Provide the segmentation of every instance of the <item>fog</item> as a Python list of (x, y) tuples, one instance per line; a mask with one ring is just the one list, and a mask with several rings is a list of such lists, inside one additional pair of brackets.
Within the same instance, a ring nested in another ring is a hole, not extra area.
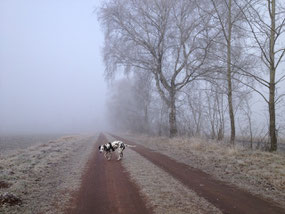
[[(117, 117), (125, 117), (129, 110), (126, 106), (118, 114), (112, 106), (106, 109), (106, 97), (113, 94), (117, 87), (109, 89), (108, 94), (104, 76), (105, 67), (102, 58), (102, 51), (104, 43), (104, 36), (96, 15), (96, 10), (101, 4), (103, 0), (84, 0), (80, 1), (70, 0), (28, 0), (24, 1), (16, 0), (1, 0), (0, 5), (0, 128), (0, 133), (34, 133), (93, 132), (97, 130), (106, 130), (108, 123), (105, 115), (114, 115), (113, 123), (117, 122), (120, 129), (123, 125)], [(268, 107), (260, 95), (252, 92), (251, 108), (255, 122), (263, 127), (268, 126)], [(278, 129), (285, 134), (284, 113), (284, 100), (277, 105), (277, 115), (280, 119)], [(285, 64), (282, 60), (278, 69), (278, 79), (284, 74)], [(282, 81), (278, 86), (278, 94), (284, 94), (285, 85)], [(280, 40), (282, 46), (285, 39), (283, 34)], [(261, 90), (264, 95), (268, 96), (268, 90)], [(120, 98), (117, 105), (123, 106)], [(126, 99), (126, 92), (121, 95)], [(139, 100), (136, 94), (135, 99)], [(125, 47), (124, 42), (121, 47)]]
[(79, 1), (71, 0), (44, 0), (40, 1), (26, 0), (1, 0), (0, 5), (0, 120), (0, 133), (30, 133), (73, 132), (91, 132), (105, 127), (104, 110), (106, 90), (104, 79), (104, 68), (101, 55), (101, 51), (103, 43), (103, 34), (100, 29), (94, 9), (99, 6), (100, 1), (94, 0), (83, 0)]

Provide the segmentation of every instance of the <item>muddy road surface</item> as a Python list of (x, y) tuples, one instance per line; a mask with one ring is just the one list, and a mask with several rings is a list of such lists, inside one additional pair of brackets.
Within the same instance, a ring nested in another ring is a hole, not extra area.
[(87, 164), (85, 172), (82, 179), (82, 183), (79, 191), (75, 196), (73, 203), (66, 213), (79, 214), (148, 214), (153, 213), (151, 209), (147, 207), (143, 197), (140, 196), (138, 187), (130, 181), (129, 176), (125, 171), (120, 161), (107, 161), (103, 155), (98, 153), (98, 146), (108, 142), (106, 137), (101, 133), (96, 143), (91, 157)]

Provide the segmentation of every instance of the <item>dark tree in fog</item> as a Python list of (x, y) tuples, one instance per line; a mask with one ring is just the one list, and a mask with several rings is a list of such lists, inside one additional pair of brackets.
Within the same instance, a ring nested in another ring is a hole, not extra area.
[(137, 84), (137, 82), (140, 77), (135, 78), (129, 78), (119, 80), (114, 82), (111, 87), (109, 93), (109, 98), (107, 104), (107, 108), (108, 118), (110, 123), (112, 127), (118, 131), (130, 131), (139, 133), (148, 132), (149, 123), (148, 118), (150, 105), (150, 101), (151, 97), (148, 89), (151, 89), (148, 84), (147, 80), (144, 81), (144, 86)]
[(196, 80), (208, 71), (205, 66), (207, 58), (208, 51), (211, 45), (212, 37), (215, 36), (214, 28), (211, 28), (209, 15), (205, 14), (196, 6), (194, 1), (188, 0), (180, 0), (176, 1), (168, 0), (111, 0), (104, 4), (100, 11), (100, 20), (105, 30), (105, 36), (104, 57), (106, 68), (106, 74), (109, 78), (122, 69), (126, 72), (132, 71), (137, 72), (143, 70), (152, 74), (154, 78), (156, 87), (162, 99), (168, 107), (169, 111), (169, 130), (171, 138), (177, 134), (176, 114), (176, 105), (177, 93), (190, 82)]
[(149, 130), (151, 122), (150, 116), (150, 112), (152, 97), (152, 79), (150, 74), (146, 72), (139, 72), (135, 73), (134, 78), (133, 93), (136, 94), (137, 105), (142, 112), (143, 112), (142, 125), (142, 129), (141, 131), (145, 133), (150, 133)]

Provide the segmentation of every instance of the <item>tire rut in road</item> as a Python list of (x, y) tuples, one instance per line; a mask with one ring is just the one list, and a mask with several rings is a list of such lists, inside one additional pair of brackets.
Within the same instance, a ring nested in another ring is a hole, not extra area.
[(176, 161), (165, 155), (147, 148), (141, 145), (136, 144), (129, 140), (110, 134), (115, 138), (123, 141), (129, 144), (137, 146), (132, 149), (159, 167), (167, 172), (175, 178), (181, 181), (185, 185), (196, 192), (199, 196), (204, 198), (221, 210), (225, 213), (237, 214), (241, 213), (246, 214), (276, 214), (285, 213), (285, 210), (284, 210), (273, 203), (265, 199), (260, 198), (249, 193), (236, 187), (215, 179), (210, 175), (205, 173), (198, 169), (192, 168), (185, 164)]
[(75, 208), (68, 209), (66, 213), (79, 214), (109, 214), (113, 213), (120, 214), (148, 214), (153, 213), (151, 209), (147, 207), (145, 202), (139, 194), (139, 190), (137, 186), (129, 180), (129, 175), (125, 171), (120, 161), (110, 160), (112, 161), (107, 161), (104, 156), (98, 153), (98, 147), (100, 144), (104, 144), (108, 142), (106, 138), (103, 134), (100, 134), (91, 157), (87, 164), (86, 171), (83, 176), (80, 189), (73, 204)]

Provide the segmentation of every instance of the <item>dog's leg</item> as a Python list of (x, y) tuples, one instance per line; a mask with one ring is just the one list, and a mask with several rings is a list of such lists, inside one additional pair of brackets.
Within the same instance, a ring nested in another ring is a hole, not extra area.
[(119, 149), (121, 150), (118, 150), (118, 156), (119, 154), (118, 160), (121, 160), (123, 156), (123, 150)]
[(111, 160), (111, 156), (112, 156), (111, 152), (106, 152), (104, 155), (107, 160)]

